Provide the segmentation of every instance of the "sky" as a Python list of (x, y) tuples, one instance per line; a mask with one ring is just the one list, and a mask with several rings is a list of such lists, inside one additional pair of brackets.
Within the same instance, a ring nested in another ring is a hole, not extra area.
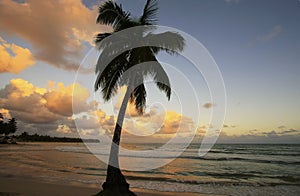
[[(300, 0), (204, 0), (198, 1), (160, 0), (158, 4), (157, 24), (178, 29), (194, 37), (207, 49), (218, 66), (223, 78), (227, 96), (226, 113), (223, 127), (218, 142), (239, 143), (299, 143), (300, 135), (300, 23)], [(94, 50), (93, 38), (96, 33), (112, 31), (110, 27), (96, 24), (97, 8), (102, 1), (96, 0), (51, 0), (47, 1), (31, 0), (20, 1), (0, 0), (0, 111), (8, 118), (14, 117), (18, 120), (19, 132), (24, 132), (71, 137), (81, 136), (89, 138), (97, 137), (98, 134), (110, 134), (114, 126), (124, 89), (110, 102), (104, 103), (99, 93), (94, 94), (92, 81), (96, 78), (92, 67), (82, 67), (78, 70), (80, 64), (85, 62), (92, 66), (97, 59), (98, 52)], [(148, 92), (146, 113), (142, 116), (138, 116), (132, 106), (128, 106), (124, 127), (125, 131), (124, 138), (134, 138), (134, 141), (162, 141), (170, 138), (181, 129), (183, 138), (196, 130), (196, 134), (202, 136), (211, 127), (210, 120), (213, 109), (219, 105), (211, 99), (209, 90), (202, 75), (193, 71), (192, 64), (182, 57), (161, 54), (157, 57), (165, 64), (173, 90), (170, 102), (150, 83), (147, 87)], [(130, 11), (133, 16), (141, 16), (145, 1), (140, 0), (119, 0), (125, 10)], [(76, 102), (76, 112), (72, 107), (72, 100), (75, 96)]]

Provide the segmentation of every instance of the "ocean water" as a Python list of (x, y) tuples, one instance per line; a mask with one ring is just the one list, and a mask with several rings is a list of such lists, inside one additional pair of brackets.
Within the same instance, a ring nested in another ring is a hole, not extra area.
[[(123, 172), (132, 187), (166, 191), (193, 192), (232, 195), (300, 195), (300, 145), (242, 144), (217, 144), (203, 157), (198, 156), (199, 144), (193, 144), (188, 147), (185, 152), (175, 159), (174, 152), (180, 148), (180, 143), (167, 150), (163, 151), (159, 156), (150, 157), (145, 154), (133, 156), (129, 154), (123, 154), (120, 158), (120, 162), (136, 163), (138, 159), (142, 163), (146, 163), (150, 160), (162, 160), (170, 163), (158, 168), (146, 171), (130, 171), (124, 170)], [(78, 143), (27, 143), (22, 145), (0, 146), (0, 154), (1, 160), (0, 169), (0, 175), (8, 177), (21, 177), (32, 178), (55, 183), (59, 183), (76, 184), (85, 186), (100, 187), (105, 180), (106, 170), (106, 165), (98, 159), (88, 150), (84, 144)], [(129, 149), (142, 150), (157, 149), (162, 144), (126, 144), (125, 147)], [(108, 155), (108, 149), (100, 150), (95, 154), (104, 155)], [(137, 166), (143, 167), (143, 164), (137, 164)]]

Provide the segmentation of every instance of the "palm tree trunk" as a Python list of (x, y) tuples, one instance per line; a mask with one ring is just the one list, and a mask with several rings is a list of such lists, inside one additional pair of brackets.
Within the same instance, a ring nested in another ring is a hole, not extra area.
[[(128, 194), (129, 189), (129, 185), (126, 181), (126, 180), (119, 167), (119, 147), (121, 135), (122, 127), (128, 102), (130, 98), (131, 92), (131, 88), (127, 86), (127, 89), (121, 105), (120, 110), (118, 114), (117, 122), (115, 128), (113, 137), (110, 151), (109, 164), (107, 168), (107, 172), (106, 181), (102, 186), (105, 191), (107, 189), (112, 190), (116, 195), (118, 191), (122, 196), (124, 193)], [(135, 194), (131, 192), (132, 194), (129, 195), (135, 195)]]

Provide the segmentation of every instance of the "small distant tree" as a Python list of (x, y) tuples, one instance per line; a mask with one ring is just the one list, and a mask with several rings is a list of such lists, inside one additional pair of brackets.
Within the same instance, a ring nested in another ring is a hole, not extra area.
[(30, 135), (26, 132), (23, 132), (20, 136), (20, 137), (25, 138), (26, 138)]
[(7, 124), (7, 131), (5, 135), (12, 134), (10, 133), (15, 133), (17, 130), (17, 123), (15, 118), (11, 118), (11, 120), (10, 118)]
[(9, 122), (4, 122), (4, 118), (2, 113), (0, 113), (0, 134), (4, 134), (6, 136), (12, 133), (15, 133), (17, 130), (17, 122), (15, 118), (12, 118), (7, 121)]
[(4, 121), (4, 117), (2, 113), (0, 113), (0, 133), (1, 135), (5, 133), (5, 129), (6, 127)]

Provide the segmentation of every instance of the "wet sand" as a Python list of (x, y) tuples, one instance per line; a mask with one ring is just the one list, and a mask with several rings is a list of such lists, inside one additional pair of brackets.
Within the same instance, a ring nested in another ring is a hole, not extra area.
[[(2, 177), (0, 179), (0, 195), (19, 196), (36, 196), (40, 195), (47, 196), (63, 196), (67, 195), (80, 196), (89, 196), (94, 195), (100, 191), (100, 189), (92, 188), (93, 187), (73, 186), (69, 185), (57, 184), (47, 183), (30, 180), (6, 177), (8, 178)], [(187, 196), (207, 196), (207, 194), (189, 193), (161, 192), (157, 191), (132, 188), (131, 190), (139, 196), (178, 196), (182, 195)]]

